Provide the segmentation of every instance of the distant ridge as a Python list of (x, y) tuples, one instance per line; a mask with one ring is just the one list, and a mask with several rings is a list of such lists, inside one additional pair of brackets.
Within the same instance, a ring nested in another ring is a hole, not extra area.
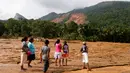
[[(88, 21), (94, 22), (98, 22), (104, 19), (105, 16), (106, 17), (106, 13), (108, 18), (106, 18), (105, 19), (106, 20), (111, 19), (115, 20), (113, 19), (117, 19), (116, 17), (120, 17), (122, 18), (118, 18), (118, 20), (124, 19), (122, 17), (123, 14), (125, 18), (126, 17), (125, 19), (130, 20), (128, 16), (128, 14), (130, 10), (130, 2), (126, 1), (105, 1), (103, 2), (102, 2), (92, 6), (78, 9), (75, 9), (66, 13), (62, 13), (58, 14), (54, 12), (52, 12), (46, 15), (41, 17), (41, 18), (38, 19), (41, 20), (45, 20), (57, 23), (68, 23), (72, 21), (73, 21), (78, 24), (84, 24), (90, 22)], [(18, 20), (22, 20), (26, 19), (25, 17), (18, 13), (17, 12), (14, 18), (14, 19)], [(126, 11), (127, 13), (124, 13), (124, 9), (128, 11)], [(118, 11), (119, 14), (117, 14)], [(122, 15), (120, 15), (121, 12)], [(0, 20), (0, 21), (4, 21), (2, 20)], [(115, 16), (115, 17), (111, 17), (114, 16)]]
[(40, 18), (38, 19), (43, 20), (52, 20), (60, 16), (60, 15), (54, 12), (50, 13), (47, 15)]
[(14, 19), (18, 20), (22, 20), (27, 19), (25, 17), (18, 13), (17, 12), (14, 18)]
[[(118, 11), (118, 9), (123, 10), (125, 8), (129, 8), (130, 6), (130, 2), (126, 1), (106, 1), (102, 2), (92, 6), (79, 9), (75, 9), (66, 13), (58, 14), (54, 12), (50, 13), (49, 14), (44, 16), (39, 19), (42, 20), (47, 20), (58, 23), (64, 23), (72, 21), (76, 22), (78, 24), (83, 24), (87, 22), (88, 22), (88, 18), (92, 18), (90, 17), (94, 14), (95, 15), (99, 15), (99, 13), (105, 13), (105, 11), (109, 11), (107, 12), (111, 11), (109, 9), (113, 10)], [(115, 14), (117, 13), (113, 13), (110, 15)]]

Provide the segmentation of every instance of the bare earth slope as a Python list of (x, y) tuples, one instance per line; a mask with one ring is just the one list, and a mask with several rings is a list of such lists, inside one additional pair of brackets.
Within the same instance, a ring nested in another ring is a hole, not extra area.
[(64, 19), (65, 21), (67, 18), (67, 22), (66, 20), (65, 22), (66, 23), (72, 22), (72, 21), (78, 24), (84, 24), (86, 20), (86, 17), (84, 13), (75, 13), (71, 14), (68, 13), (64, 14), (61, 16), (53, 20), (52, 21), (52, 22), (59, 23), (64, 22)]

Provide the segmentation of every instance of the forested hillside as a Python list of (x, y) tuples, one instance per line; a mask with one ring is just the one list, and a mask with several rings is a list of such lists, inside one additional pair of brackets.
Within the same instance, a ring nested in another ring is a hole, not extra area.
[[(119, 42), (130, 42), (130, 2), (112, 1), (108, 1), (110, 2), (103, 2), (93, 6), (88, 7), (81, 9), (76, 9), (71, 11), (67, 13), (61, 14), (52, 13), (48, 15), (43, 17), (43, 19), (39, 19), (35, 20), (31, 19), (31, 20), (24, 19), (22, 20), (8, 19), (7, 21), (0, 21), (0, 35), (5, 37), (10, 36), (8, 37), (15, 36), (26, 36), (30, 35), (38, 37), (53, 38), (59, 38), (59, 37), (63, 39), (79, 40), (96, 41), (100, 41)], [(61, 23), (54, 23), (54, 19), (58, 22), (59, 20), (57, 19), (60, 19)], [(75, 23), (79, 21), (81, 22), (84, 24), (81, 25), (77, 25), (79, 24)], [(86, 21), (83, 23), (83, 20)], [(43, 20), (46, 19), (47, 21)], [(77, 16), (80, 15), (80, 17)], [(53, 19), (53, 22), (50, 21), (52, 21)], [(72, 16), (73, 14), (73, 18)], [(64, 15), (65, 14), (67, 15)]]

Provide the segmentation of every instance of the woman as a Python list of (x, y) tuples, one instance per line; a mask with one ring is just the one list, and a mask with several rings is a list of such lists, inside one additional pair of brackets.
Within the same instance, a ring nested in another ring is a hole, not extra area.
[(27, 56), (28, 46), (27, 45), (28, 37), (25, 37), (21, 40), (22, 44), (22, 48), (21, 57), (21, 61), (20, 66), (21, 64), (21, 70), (27, 70), (24, 68), (24, 64), (27, 60)]
[[(62, 58), (63, 56), (62, 62), (63, 66), (65, 66), (63, 65), (67, 66), (67, 59), (69, 55), (69, 47), (66, 41), (64, 41), (63, 49), (63, 53)], [(64, 60), (65, 60), (65, 64), (64, 65)]]
[(56, 48), (54, 56), (55, 58), (55, 64), (57, 67), (57, 60), (59, 62), (59, 66), (61, 66), (61, 58), (62, 56), (61, 51), (62, 45), (60, 44), (60, 40), (58, 38), (55, 44), (55, 48)]
[(34, 39), (32, 38), (30, 38), (28, 45), (29, 50), (30, 54), (28, 54), (28, 59), (29, 63), (28, 61), (28, 67), (33, 67), (29, 64), (33, 61), (31, 60), (35, 60), (35, 50), (34, 43), (33, 45)]

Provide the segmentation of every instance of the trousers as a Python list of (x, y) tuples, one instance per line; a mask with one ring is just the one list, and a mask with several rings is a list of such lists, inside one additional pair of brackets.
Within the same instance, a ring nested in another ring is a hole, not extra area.
[(48, 70), (49, 66), (49, 61), (47, 60), (42, 60), (44, 61), (44, 65), (43, 70), (45, 72)]

